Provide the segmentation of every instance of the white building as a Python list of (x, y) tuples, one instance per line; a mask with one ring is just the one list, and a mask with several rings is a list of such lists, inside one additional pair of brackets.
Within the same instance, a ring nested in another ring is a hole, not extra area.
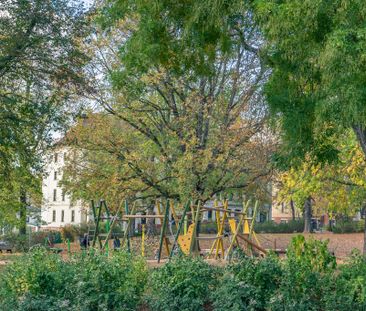
[(44, 229), (58, 228), (70, 224), (79, 224), (87, 222), (87, 208), (79, 201), (73, 202), (70, 198), (59, 185), (59, 181), (62, 179), (63, 169), (67, 155), (67, 147), (57, 147), (54, 151), (48, 158), (45, 170), (46, 170), (45, 178), (43, 179), (42, 188), (43, 199), (41, 211), (42, 227)]

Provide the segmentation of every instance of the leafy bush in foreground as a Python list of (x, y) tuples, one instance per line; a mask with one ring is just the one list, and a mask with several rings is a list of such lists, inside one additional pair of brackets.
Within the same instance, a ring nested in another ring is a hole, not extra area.
[(238, 262), (227, 267), (223, 276), (220, 280), (216, 290), (212, 295), (214, 310), (220, 311), (229, 310), (235, 311), (256, 310), (265, 310), (270, 301), (268, 298), (274, 293), (280, 282), (282, 273), (279, 259), (273, 256), (270, 256), (264, 259), (243, 258)]
[(327, 294), (325, 295), (324, 302), (327, 310), (350, 311), (348, 310), (357, 311), (366, 310), (366, 262), (364, 257), (358, 252), (354, 252), (351, 257), (348, 263), (339, 267), (339, 273), (333, 275), (333, 277), (327, 289)]
[(197, 258), (185, 257), (178, 257), (159, 268), (148, 271), (145, 262), (126, 253), (116, 253), (110, 258), (103, 255), (79, 256), (64, 262), (59, 255), (48, 253), (43, 247), (21, 257), (4, 269), (0, 275), (0, 311), (94, 311), (105, 310), (117, 311), (138, 310), (143, 297), (148, 311), (182, 310), (191, 311), (209, 310), (224, 311), (248, 310), (253, 311), (349, 311), (366, 311), (366, 259), (359, 254), (354, 254), (346, 264), (337, 266), (334, 257), (327, 249), (327, 242), (312, 240), (306, 240), (301, 236), (297, 236), (288, 248), (287, 258), (283, 260), (271, 255), (263, 259), (245, 257), (239, 253), (235, 258), (236, 262), (224, 267), (214, 267)]
[(317, 310), (324, 310), (323, 300), (326, 294), (331, 278), (335, 272), (336, 264), (335, 258), (328, 250), (327, 245), (328, 241), (307, 240), (302, 236), (297, 236), (292, 242), (287, 252), (287, 258), (283, 263), (283, 276), (276, 294), (271, 297), (272, 310), (304, 311)]
[(203, 310), (205, 304), (209, 302), (209, 297), (214, 285), (214, 281), (217, 276), (216, 269), (200, 259), (196, 259), (188, 257), (177, 257), (162, 267), (153, 271), (150, 279), (147, 296), (147, 301), (152, 310), (171, 311), (177, 310), (186, 311), (196, 311)]
[(124, 253), (117, 253), (111, 259), (103, 255), (86, 256), (76, 257), (70, 261), (63, 261), (60, 256), (47, 252), (44, 248), (39, 248), (30, 253), (23, 256), (7, 267), (0, 277), (0, 311), (17, 310), (21, 311), (62, 310), (88, 311), (101, 310), (135, 310), (140, 301), (146, 281), (147, 271), (144, 262)]

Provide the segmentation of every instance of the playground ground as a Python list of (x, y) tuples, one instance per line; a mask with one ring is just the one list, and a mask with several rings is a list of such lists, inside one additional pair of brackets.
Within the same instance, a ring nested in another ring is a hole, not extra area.
[[(362, 251), (363, 245), (363, 233), (341, 234), (326, 233), (306, 234), (305, 238), (313, 238), (319, 240), (329, 240), (328, 246), (330, 251), (333, 251), (339, 262), (344, 261), (351, 253), (354, 248)], [(257, 234), (262, 246), (266, 249), (272, 249), (274, 248), (284, 250), (287, 248), (292, 238), (299, 234)], [(145, 254), (146, 258), (152, 260), (154, 259), (158, 244), (158, 236), (157, 238), (145, 240)], [(12, 261), (18, 254), (4, 254), (0, 254), (0, 273), (4, 266)], [(141, 254), (141, 237), (136, 237), (132, 239), (131, 244), (134, 253)], [(212, 244), (212, 240), (200, 240), (200, 248), (208, 250)], [(80, 247), (78, 243), (71, 243), (70, 247), (71, 253), (80, 252)], [(67, 257), (67, 245), (63, 244), (54, 245), (64, 249), (61, 256)], [(214, 235), (200, 235), (202, 236), (214, 237)], [(228, 239), (224, 242), (228, 244)], [(112, 242), (110, 245), (112, 249)]]

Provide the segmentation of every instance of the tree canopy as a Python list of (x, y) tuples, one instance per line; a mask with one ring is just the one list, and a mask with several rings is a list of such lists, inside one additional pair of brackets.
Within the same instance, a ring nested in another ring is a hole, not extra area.
[[(71, 105), (66, 109), (65, 102), (70, 103), (72, 99), (71, 95), (81, 91), (80, 87), (83, 83), (82, 68), (86, 60), (84, 53), (78, 48), (79, 44), (85, 33), (85, 13), (80, 5), (73, 1), (23, 0), (19, 1), (11, 0), (3, 0), (0, 5), (0, 163), (0, 188), (3, 193), (0, 202), (0, 211), (15, 214), (10, 207), (14, 202), (14, 195), (18, 197), (24, 208), (25, 201), (31, 198), (31, 192), (38, 193), (40, 185), (40, 173), (42, 166), (42, 158), (45, 147), (51, 143), (52, 133), (60, 129), (73, 109)], [(26, 217), (23, 212), (22, 221)], [(7, 197), (5, 193), (12, 194)]]
[(332, 136), (350, 128), (354, 130), (363, 151), (366, 156), (366, 111), (364, 86), (365, 82), (365, 26), (366, 13), (364, 2), (351, 0), (323, 1), (306, 0), (264, 1), (254, 1), (257, 17), (262, 26), (267, 45), (267, 59), (272, 71), (266, 90), (268, 102), (273, 115), (280, 116), (284, 135), (283, 139), (287, 144), (287, 153), (293, 158), (310, 153), (317, 160), (331, 160), (337, 157), (337, 150), (334, 146)]
[[(89, 116), (94, 131), (104, 138), (80, 136), (85, 129), (78, 127), (79, 147), (89, 147), (91, 152), (96, 146), (102, 154), (113, 150), (113, 158), (120, 161), (119, 167), (123, 168), (119, 176), (121, 191), (139, 185), (135, 192), (184, 200), (188, 198), (207, 200), (215, 194), (228, 189), (242, 189), (259, 179), (267, 177), (270, 173), (269, 158), (274, 145), (265, 123), (267, 116), (266, 106), (261, 95), (261, 88), (267, 76), (267, 72), (260, 62), (259, 49), (261, 38), (248, 6), (238, 1), (223, 4), (212, 1), (201, 3), (194, 1), (179, 3), (158, 1), (153, 7), (149, 1), (108, 1), (101, 9), (98, 19), (102, 29), (97, 30), (94, 43), (97, 48), (94, 57), (95, 65), (109, 80), (101, 89), (98, 83), (92, 96), (105, 110), (109, 115)], [(104, 96), (106, 88), (110, 96)]]

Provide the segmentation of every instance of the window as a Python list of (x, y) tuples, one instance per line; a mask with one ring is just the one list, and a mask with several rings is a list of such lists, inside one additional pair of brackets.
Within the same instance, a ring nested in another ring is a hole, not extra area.
[(71, 212), (71, 222), (75, 222), (75, 212), (73, 209)]
[(54, 180), (57, 180), (57, 171), (54, 171)]
[(53, 194), (53, 201), (57, 201), (57, 191), (58, 190), (54, 189)]
[(65, 190), (63, 190), (62, 193), (62, 201), (65, 201), (65, 197), (66, 193), (65, 195)]
[(57, 163), (58, 161), (58, 153), (55, 153), (54, 156), (54, 162)]
[(64, 210), (62, 210), (61, 213), (61, 222), (64, 222)]
[(57, 211), (53, 210), (52, 215), (52, 222), (56, 222), (56, 212)]

